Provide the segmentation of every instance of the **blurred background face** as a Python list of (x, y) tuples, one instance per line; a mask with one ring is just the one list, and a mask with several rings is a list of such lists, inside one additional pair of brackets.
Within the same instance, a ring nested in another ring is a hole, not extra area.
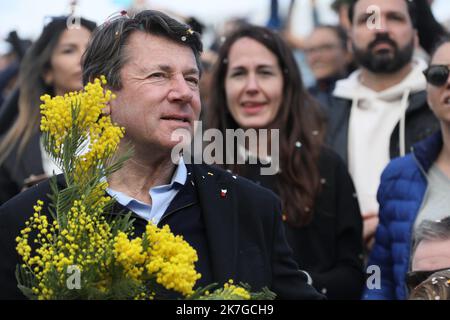
[(232, 45), (228, 57), (228, 67), (225, 82), (225, 87), (228, 109), (235, 120), (241, 128), (268, 128), (275, 118), (282, 102), (283, 78), (281, 70), (276, 56), (268, 49), (263, 45), (255, 40), (246, 37), (238, 40)]
[(202, 53), (201, 57), (202, 67), (203, 67), (202, 76), (200, 79), (200, 93), (201, 97), (202, 105), (207, 106), (209, 105), (210, 94), (211, 90), (212, 72), (212, 67), (215, 63), (217, 59), (217, 54), (212, 51), (207, 51)]
[(62, 34), (52, 54), (50, 63), (51, 67), (44, 76), (45, 82), (54, 87), (54, 93), (57, 95), (62, 95), (68, 92), (82, 89), (82, 80), (81, 57), (85, 50), (86, 50), (91, 32), (87, 29), (83, 27), (72, 29), (66, 29)]
[[(376, 73), (390, 73), (398, 71), (410, 62), (412, 58), (415, 45), (415, 40), (416, 32), (413, 27), (405, 0), (360, 0), (355, 4), (354, 11), (353, 24), (351, 33), (354, 56), (357, 62), (370, 71)], [(366, 12), (370, 5), (374, 5), (381, 9), (378, 17)], [(380, 24), (380, 28), (375, 28), (376, 23), (372, 23), (374, 18), (379, 19)], [(369, 27), (370, 24), (373, 28)]]
[[(428, 83), (427, 86), (427, 95), (428, 103), (431, 108), (438, 119), (448, 125), (450, 124), (450, 81), (448, 78), (447, 81), (444, 85), (440, 86), (435, 86)], [(445, 43), (437, 50), (432, 59), (430, 65), (441, 65), (450, 66), (450, 43)]]
[(306, 57), (309, 65), (317, 81), (319, 80), (325, 79), (344, 74), (346, 69), (348, 59), (349, 59), (347, 52), (341, 43), (337, 35), (333, 30), (326, 28), (319, 28), (314, 30), (310, 36), (306, 39), (305, 48)]

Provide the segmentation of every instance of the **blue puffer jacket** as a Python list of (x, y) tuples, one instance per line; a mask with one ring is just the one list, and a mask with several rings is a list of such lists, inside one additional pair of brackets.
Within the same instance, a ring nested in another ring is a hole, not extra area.
[(425, 140), (413, 146), (411, 154), (392, 160), (383, 172), (377, 198), (380, 205), (379, 217), (380, 221), (376, 231), (375, 243), (368, 261), (369, 266), (374, 265), (379, 266), (381, 271), (381, 289), (365, 289), (363, 299), (407, 299), (407, 292), (405, 281), (405, 276), (409, 268), (413, 226), (427, 187), (427, 179), (426, 174), (438, 156), (443, 144), (441, 132), (437, 132)]

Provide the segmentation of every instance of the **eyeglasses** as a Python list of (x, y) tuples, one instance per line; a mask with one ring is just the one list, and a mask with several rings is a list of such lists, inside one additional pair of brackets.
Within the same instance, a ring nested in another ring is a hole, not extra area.
[(435, 86), (442, 86), (447, 82), (450, 72), (450, 68), (446, 65), (431, 65), (423, 72), (425, 76), (428, 83)]
[(407, 273), (405, 279), (405, 281), (409, 291), (410, 292), (423, 282), (426, 280), (433, 274), (440, 271), (449, 270), (450, 268), (444, 268), (442, 269), (433, 270), (421, 271), (412, 271)]

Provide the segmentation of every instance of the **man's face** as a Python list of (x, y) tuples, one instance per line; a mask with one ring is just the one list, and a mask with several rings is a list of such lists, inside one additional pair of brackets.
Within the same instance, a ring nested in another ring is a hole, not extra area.
[[(353, 25), (351, 30), (352, 43), (355, 59), (365, 68), (374, 73), (392, 73), (398, 71), (411, 62), (415, 45), (416, 33), (409, 15), (408, 8), (405, 0), (360, 0), (355, 5), (354, 10)], [(374, 6), (379, 9), (374, 14), (372, 10), (367, 11), (370, 6)]]
[(320, 80), (345, 74), (348, 61), (348, 55), (339, 38), (335, 31), (328, 28), (318, 28), (312, 32), (312, 34), (306, 39), (305, 46), (305, 50), (307, 61), (316, 79)]
[(134, 144), (136, 149), (161, 150), (167, 151), (174, 147), (178, 142), (171, 139), (173, 131), (180, 128), (186, 129), (193, 133), (194, 121), (198, 120), (201, 108), (199, 92), (199, 72), (192, 49), (161, 37), (148, 34), (137, 30), (130, 37), (126, 49), (127, 60), (120, 73), (123, 88), (115, 92), (118, 97), (111, 103), (111, 112), (112, 120), (126, 129), (125, 137)]

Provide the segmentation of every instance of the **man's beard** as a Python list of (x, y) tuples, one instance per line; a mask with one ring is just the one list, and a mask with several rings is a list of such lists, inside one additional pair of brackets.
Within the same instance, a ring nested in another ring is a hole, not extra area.
[[(388, 74), (396, 72), (402, 69), (406, 65), (411, 62), (414, 51), (414, 38), (404, 47), (399, 49), (396, 43), (386, 34), (377, 34), (376, 39), (369, 44), (366, 50), (357, 48), (353, 42), (352, 44), (354, 53), (354, 57), (357, 63), (363, 67), (374, 73)], [(393, 50), (389, 52), (373, 52), (373, 48), (380, 43), (387, 43), (392, 46)]]

